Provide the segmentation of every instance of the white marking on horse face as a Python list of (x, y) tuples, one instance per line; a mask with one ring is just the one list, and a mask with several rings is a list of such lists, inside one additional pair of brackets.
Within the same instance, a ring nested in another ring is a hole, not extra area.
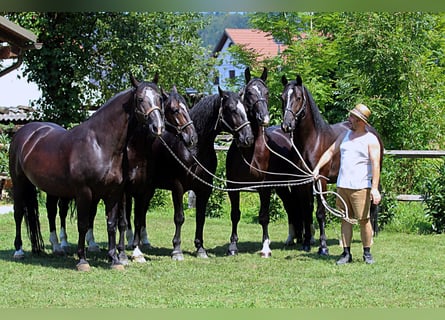
[[(186, 105), (184, 103), (180, 102), (179, 105), (180, 108), (182, 112), (182, 114), (186, 115), (188, 113)], [(175, 119), (177, 123), (177, 125), (181, 124), (179, 123), (179, 119), (176, 117)]]
[[(157, 105), (156, 102), (156, 97), (157, 95), (155, 91), (147, 88), (147, 90), (145, 90), (145, 96), (152, 107), (156, 107), (161, 108), (161, 106)], [(159, 125), (160, 124), (163, 122), (160, 112), (155, 112), (156, 116), (156, 121)]]
[(156, 105), (155, 96), (156, 96), (155, 91), (147, 89), (149, 90), (145, 90), (145, 96), (148, 100), (150, 104), (154, 107), (160, 107)]
[(257, 85), (256, 85), (252, 87), (258, 94), (262, 99), (262, 95), (260, 90), (259, 89)]
[(286, 109), (290, 109), (292, 107), (288, 104), (290, 104), (292, 93), (293, 95), (294, 89), (290, 89), (289, 91), (288, 89), (287, 96), (287, 102)]
[(246, 111), (244, 105), (240, 102), (242, 101), (238, 100), (237, 107), (237, 108), (242, 116), (243, 120), (246, 120), (247, 118), (247, 116)]

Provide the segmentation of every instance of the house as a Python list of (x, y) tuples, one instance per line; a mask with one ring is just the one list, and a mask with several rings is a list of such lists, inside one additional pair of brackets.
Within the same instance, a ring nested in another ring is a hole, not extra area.
[(232, 79), (240, 76), (244, 77), (245, 66), (236, 65), (227, 49), (233, 45), (237, 45), (258, 55), (258, 63), (267, 58), (272, 58), (280, 54), (283, 49), (283, 45), (275, 41), (271, 35), (263, 31), (255, 29), (236, 29), (226, 28), (223, 34), (213, 51), (213, 56), (217, 58), (221, 59), (221, 65), (217, 67), (219, 76), (214, 80), (213, 87), (213, 92), (217, 92), (218, 84), (225, 90), (227, 85), (228, 79)]

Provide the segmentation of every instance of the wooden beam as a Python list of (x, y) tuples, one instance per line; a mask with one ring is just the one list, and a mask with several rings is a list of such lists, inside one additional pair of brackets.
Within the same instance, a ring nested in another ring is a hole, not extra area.
[(436, 158), (445, 157), (445, 150), (385, 150), (384, 154), (390, 156), (398, 158)]

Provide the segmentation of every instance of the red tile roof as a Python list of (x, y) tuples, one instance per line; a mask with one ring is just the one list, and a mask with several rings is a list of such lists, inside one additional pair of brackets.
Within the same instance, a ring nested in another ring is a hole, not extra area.
[(274, 40), (272, 36), (265, 32), (260, 30), (252, 29), (234, 29), (228, 28), (224, 30), (224, 34), (215, 48), (214, 53), (221, 51), (224, 44), (228, 38), (236, 45), (244, 46), (246, 49), (253, 50), (260, 55), (259, 59), (270, 58), (276, 56), (278, 53), (283, 51), (283, 45), (278, 45)]

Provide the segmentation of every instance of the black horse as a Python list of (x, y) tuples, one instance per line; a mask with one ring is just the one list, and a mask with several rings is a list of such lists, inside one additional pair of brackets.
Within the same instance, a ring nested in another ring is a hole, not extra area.
[[(346, 121), (330, 125), (323, 118), (309, 91), (302, 83), (301, 77), (297, 75), (296, 80), (290, 81), (283, 75), (282, 82), (284, 87), (282, 95), (283, 115), (282, 130), (291, 134), (292, 154), (299, 154), (298, 158), (294, 157), (294, 164), (310, 175), (313, 169), (326, 149), (334, 142), (339, 135), (350, 128), (350, 123)], [(309, 252), (310, 248), (311, 229), (314, 205), (311, 183), (292, 188), (289, 202), (295, 204), (293, 211), (287, 210), (290, 227), (290, 232), (287, 242), (291, 241), (295, 237), (300, 238), (302, 233), (304, 234), (303, 249)], [(327, 188), (327, 183), (336, 183), (339, 167), (339, 153), (332, 160), (320, 170), (320, 174), (330, 180), (321, 179), (321, 189), (317, 192), (325, 192)], [(317, 207), (316, 216), (320, 231), (320, 241), (319, 254), (328, 255), (325, 231), (325, 208), (319, 195), (317, 195)], [(383, 144), (376, 130), (368, 125), (366, 129), (376, 135), (380, 143), (381, 151), (381, 163), (383, 159)], [(371, 205), (371, 212), (376, 212), (376, 205)]]
[[(151, 190), (152, 197), (156, 188), (171, 190), (174, 207), (175, 234), (172, 241), (173, 245), (172, 258), (176, 260), (183, 260), (181, 245), (181, 228), (185, 220), (183, 210), (183, 194), (189, 190), (193, 190), (196, 195), (196, 222), (195, 241), (196, 253), (198, 257), (208, 257), (203, 245), (203, 232), (206, 208), (212, 189), (213, 176), (216, 172), (217, 160), (214, 144), (217, 135), (223, 131), (229, 131), (234, 137), (235, 142), (240, 147), (247, 147), (253, 144), (253, 135), (247, 116), (245, 107), (242, 102), (239, 94), (219, 88), (218, 94), (204, 97), (190, 109), (190, 115), (198, 134), (198, 142), (196, 150), (196, 157), (179, 142), (175, 134), (166, 132), (153, 145), (153, 150), (156, 154), (156, 162)], [(135, 217), (138, 224), (145, 225), (145, 212), (143, 216)]]
[[(142, 243), (142, 228), (145, 227), (145, 220), (153, 190), (151, 187), (154, 177), (158, 175), (162, 176), (165, 172), (158, 172), (160, 166), (158, 161), (163, 161), (158, 154), (160, 151), (152, 146), (155, 141), (137, 135), (130, 139), (128, 146), (128, 153), (130, 173), (126, 187), (126, 204), (125, 209), (128, 226), (128, 230), (122, 230), (122, 235), (124, 231), (131, 232), (131, 219), (132, 205), (134, 202), (135, 234), (128, 237), (134, 250), (132, 258), (138, 262), (146, 262), (139, 247)], [(169, 95), (166, 95), (165, 110), (165, 118), (166, 129), (162, 135), (163, 139), (167, 139), (171, 142), (170, 147), (179, 153), (176, 155), (181, 158), (188, 157), (193, 153), (198, 142), (198, 137), (192, 120), (191, 120), (189, 108), (183, 96), (182, 97), (174, 86)], [(165, 136), (171, 136), (174, 138), (169, 139)]]
[[(288, 84), (287, 78), (283, 77), (282, 82), (286, 86), (282, 94), (283, 113), (285, 117), (292, 116), (292, 126), (283, 121), (282, 126), (273, 126), (266, 128), (262, 139), (257, 139), (256, 145), (265, 145), (254, 149), (255, 165), (245, 165), (253, 161), (232, 157), (230, 149), (227, 157), (232, 159), (227, 169), (228, 180), (233, 180), (240, 176), (251, 184), (243, 184), (242, 187), (250, 186), (255, 187), (259, 194), (260, 200), (259, 220), (263, 231), (263, 247), (261, 251), (261, 257), (267, 257), (271, 255), (269, 235), (268, 231), (270, 198), (273, 188), (281, 199), (288, 216), (290, 230), (296, 230), (302, 235), (301, 227), (305, 228), (303, 244), (303, 250), (309, 251), (311, 244), (311, 227), (313, 219), (312, 215), (314, 207), (313, 180), (309, 171), (314, 167), (321, 155), (330, 145), (342, 131), (349, 128), (347, 122), (330, 125), (324, 121), (309, 91), (302, 86), (302, 82), (300, 77)], [(232, 255), (238, 252), (237, 243), (238, 239), (237, 230), (240, 214), (234, 192), (229, 192), (235, 200), (231, 201), (232, 233), (229, 246), (228, 253)], [(328, 254), (325, 232), (325, 218), (324, 207), (320, 204), (317, 211), (317, 217), (320, 227), (320, 254)], [(331, 167), (331, 172), (319, 172), (334, 181), (340, 159), (334, 158), (330, 165), (326, 165), (324, 169)], [(239, 183), (230, 182), (230, 187), (240, 187)], [(235, 168), (239, 168), (238, 173), (229, 176), (229, 172), (235, 172)], [(327, 188), (324, 182), (323, 191)]]
[[(265, 147), (263, 135), (265, 128), (269, 123), (268, 101), (269, 95), (269, 91), (265, 82), (267, 78), (267, 70), (265, 67), (260, 78), (251, 78), (250, 70), (248, 67), (245, 71), (245, 80), (246, 84), (242, 91), (243, 101), (248, 111), (248, 118), (251, 123), (255, 141), (251, 147), (247, 148), (240, 148), (234, 143), (230, 144), (226, 159), (226, 172), (228, 192), (231, 208), (232, 233), (228, 250), (228, 255), (234, 255), (238, 252), (236, 243), (238, 242), (237, 229), (241, 214), (240, 209), (240, 191), (236, 189), (246, 187), (246, 183), (260, 181), (264, 180), (264, 171), (267, 170), (267, 163), (263, 158), (267, 151)], [(266, 240), (264, 250), (266, 256), (268, 244)], [(263, 224), (262, 217), (266, 217), (266, 215), (262, 215), (259, 223)]]
[(152, 83), (139, 82), (131, 76), (132, 88), (124, 91), (111, 98), (87, 120), (68, 131), (57, 124), (46, 122), (34, 122), (27, 124), (18, 130), (12, 139), (9, 156), (9, 169), (13, 184), (14, 215), (16, 226), (15, 251), (14, 258), (23, 258), (21, 231), (21, 224), (24, 217), (27, 224), (33, 252), (41, 252), (44, 247), (40, 229), (36, 187), (55, 197), (75, 199), (77, 210), (78, 241), (77, 252), (79, 259), (77, 269), (81, 271), (91, 270), (85, 254), (85, 237), (88, 227), (92, 209), (103, 198), (107, 215), (108, 253), (112, 268), (121, 269), (122, 265), (119, 261), (116, 248), (116, 226), (118, 219), (114, 210), (122, 198), (126, 173), (124, 162), (127, 139), (138, 126), (144, 126), (148, 129), (143, 133), (158, 136), (164, 131), (162, 103), (157, 86)]

